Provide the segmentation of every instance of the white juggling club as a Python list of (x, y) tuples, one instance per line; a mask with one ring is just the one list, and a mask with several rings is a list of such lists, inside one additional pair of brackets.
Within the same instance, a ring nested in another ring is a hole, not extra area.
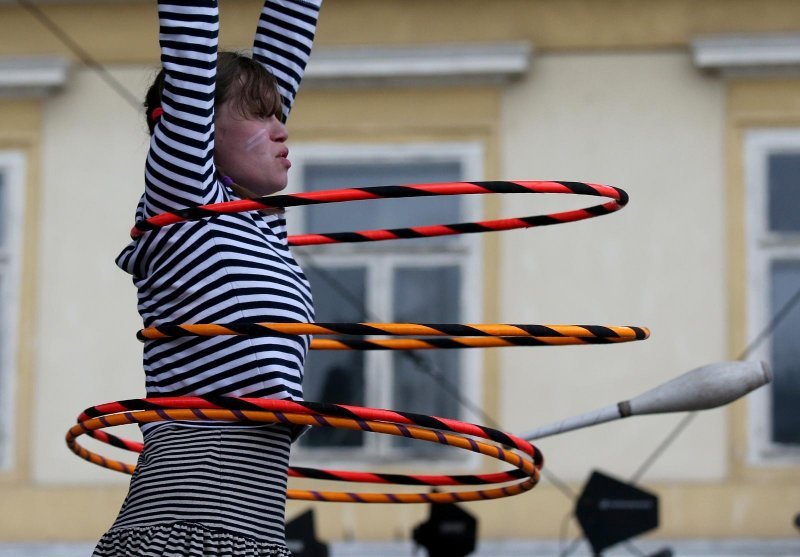
[(690, 371), (631, 399), (523, 433), (518, 436), (530, 441), (631, 416), (638, 415), (694, 411), (710, 409), (730, 403), (771, 381), (771, 373), (764, 362), (756, 361), (730, 361), (709, 364)]

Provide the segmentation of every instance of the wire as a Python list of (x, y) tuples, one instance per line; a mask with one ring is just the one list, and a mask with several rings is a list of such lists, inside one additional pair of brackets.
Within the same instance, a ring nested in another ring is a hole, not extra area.
[[(479, 416), (487, 425), (496, 429), (502, 429), (498, 422), (480, 405), (464, 395), (460, 387), (447, 379), (444, 373), (427, 358), (414, 351), (400, 351), (399, 353), (415, 364), (417, 370), (423, 373), (435, 381), (442, 390), (456, 401), (461, 407), (474, 414)], [(369, 311), (362, 299), (354, 294), (331, 273), (315, 263), (314, 258), (307, 251), (301, 255), (307, 267), (316, 273), (345, 300), (358, 310), (368, 321), (378, 321), (378, 318)], [(549, 481), (566, 497), (571, 501), (575, 499), (576, 493), (550, 469), (546, 467), (541, 470), (543, 476)]]
[(583, 538), (579, 536), (573, 539), (567, 547), (563, 551), (559, 553), (559, 557), (567, 557), (573, 553), (580, 545)]
[(76, 56), (86, 66), (94, 71), (120, 96), (137, 111), (142, 110), (142, 105), (138, 98), (131, 93), (124, 85), (111, 75), (109, 71), (100, 63), (96, 60), (39, 8), (28, 0), (16, 0), (20, 5), (29, 12)]
[(634, 545), (630, 540), (627, 540), (622, 543), (628, 550), (631, 553), (639, 557), (647, 557), (647, 555)]
[(749, 357), (754, 350), (765, 340), (771, 335), (780, 323), (800, 301), (800, 287), (772, 318), (766, 327), (744, 348), (742, 352), (737, 358), (737, 360), (744, 360)]
[[(27, 0), (17, 0), (18, 3), (35, 17), (79, 59), (88, 67), (95, 71), (112, 89), (137, 111), (141, 110), (141, 102), (128, 90), (100, 63), (95, 59), (50, 18), (36, 6)], [(428, 375), (450, 396), (463, 408), (479, 416), (491, 427), (501, 429), (496, 421), (479, 405), (464, 396), (458, 386), (447, 380), (442, 372), (419, 354), (410, 352), (400, 352), (416, 364), (416, 369)], [(357, 308), (368, 320), (372, 320), (362, 300), (353, 294), (330, 274), (312, 262), (310, 267), (327, 281), (339, 294)], [(545, 468), (543, 472), (544, 477), (571, 500), (575, 498), (575, 494), (564, 481), (557, 477), (551, 469)], [(312, 261), (311, 255), (303, 254), (307, 260)]]
[[(129, 90), (50, 18), (35, 5), (27, 0), (16, 0), (20, 5), (27, 10), (74, 54), (85, 65), (94, 71), (121, 97), (137, 111), (141, 110), (141, 102)], [(444, 391), (454, 398), (459, 405), (473, 413), (478, 415), (492, 427), (499, 428), (498, 424), (481, 406), (465, 397), (457, 386), (446, 379), (441, 371), (420, 355), (412, 352), (401, 352), (415, 363), (419, 369), (435, 380)], [(693, 420), (698, 412), (691, 412), (679, 422), (660, 444), (650, 453), (631, 478), (631, 483), (636, 483)], [(736, 360), (744, 360), (769, 336), (800, 300), (800, 289), (795, 293), (773, 317), (768, 325), (747, 346)], [(351, 303), (357, 298), (328, 273), (312, 263), (311, 267)], [(567, 497), (574, 501), (576, 493), (554, 474), (550, 468), (543, 468), (544, 476)], [(360, 299), (355, 304), (368, 317), (370, 316)], [(306, 259), (311, 259), (309, 255), (305, 254)]]
[(653, 450), (629, 479), (629, 483), (637, 484), (644, 474), (673, 442), (678, 435), (692, 422), (697, 415), (698, 411), (694, 411), (685, 415), (677, 425), (670, 431), (662, 442)]
[[(773, 316), (770, 321), (751, 342), (747, 345), (736, 359), (740, 361), (747, 359), (756, 348), (769, 337), (800, 301), (800, 287), (779, 310)], [(685, 416), (667, 435), (663, 441), (646, 457), (642, 464), (631, 477), (631, 483), (637, 483), (646, 472), (689, 424), (694, 420), (699, 411), (693, 411)]]
[[(491, 428), (500, 429), (497, 423), (481, 406), (465, 397), (461, 392), (460, 387), (449, 381), (441, 370), (419, 354), (412, 351), (399, 351), (401, 355), (416, 364), (418, 370), (423, 372), (434, 380), (449, 395), (460, 405), (469, 411), (480, 416)], [(309, 253), (303, 253), (302, 257), (307, 261), (309, 267), (322, 278), (343, 298), (352, 305), (369, 321), (377, 322), (378, 318), (367, 308), (362, 299), (354, 294), (343, 284), (329, 272), (315, 263)]]
[[(568, 532), (569, 524), (573, 516), (573, 511), (571, 510), (567, 513), (566, 513), (562, 519), (559, 530), (559, 542), (558, 546), (559, 550), (559, 556), (563, 557), (568, 548), (569, 547), (565, 547), (565, 542), (567, 538)], [(574, 540), (570, 545), (576, 541)]]

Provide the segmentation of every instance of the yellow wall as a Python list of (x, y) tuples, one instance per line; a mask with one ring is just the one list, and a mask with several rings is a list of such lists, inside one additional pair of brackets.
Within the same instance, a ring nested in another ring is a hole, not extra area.
[(15, 428), (16, 444), (12, 470), (0, 473), (0, 489), (17, 482), (25, 481), (29, 474), (30, 460), (29, 456), (30, 436), (29, 421), (34, 412), (30, 404), (33, 382), (34, 337), (35, 333), (32, 307), (35, 303), (36, 269), (36, 258), (38, 237), (37, 216), (39, 198), (41, 122), (42, 118), (40, 102), (34, 101), (0, 100), (0, 150), (10, 150), (21, 151), (26, 158), (25, 179), (25, 194), (23, 256), (21, 271), (23, 279), (20, 283), (20, 317), (13, 326), (18, 327), (20, 342), (17, 354), (17, 366), (18, 374), (13, 383), (15, 390)]
[[(124, 243), (141, 186), (141, 173), (146, 136), (138, 116), (117, 97), (108, 95), (104, 85), (90, 70), (75, 71), (67, 91), (44, 103), (46, 119), (41, 147), (44, 152), (38, 211), (31, 223), (36, 225), (42, 246), (30, 248), (39, 265), (26, 275), (26, 281), (37, 273), (44, 277), (24, 314), (36, 321), (38, 338), (46, 341), (23, 377), (20, 405), (39, 408), (29, 421), (20, 421), (20, 438), (30, 440), (17, 450), (27, 458), (3, 485), (0, 500), (0, 539), (10, 541), (53, 539), (80, 540), (96, 538), (111, 525), (124, 495), (124, 476), (88, 465), (67, 451), (62, 436), (81, 408), (104, 401), (141, 395), (140, 347), (132, 335), (136, 328), (135, 293), (126, 276), (113, 265), (113, 258)], [(499, 91), (489, 88), (445, 88), (434, 90), (331, 92), (305, 90), (297, 102), (290, 125), (291, 142), (385, 142), (476, 141), (484, 144), (489, 172), (496, 172), (499, 111)], [(341, 537), (348, 527), (340, 521), (352, 511), (363, 516), (354, 521), (375, 536), (384, 531), (373, 526), (375, 517), (386, 517), (398, 511), (392, 508), (347, 510), (326, 505), (320, 521), (335, 531), (330, 537)], [(132, 90), (146, 82), (149, 70), (111, 68), (116, 77)], [(104, 137), (102, 144), (93, 143), (93, 137)], [(74, 221), (74, 215), (93, 215)], [(412, 511), (415, 521), (422, 508)], [(40, 516), (34, 523), (24, 517)], [(67, 236), (63, 227), (69, 222), (70, 228)]]
[[(92, 229), (127, 230), (140, 186), (141, 155), (144, 146), (142, 122), (135, 118), (115, 118), (127, 109), (89, 70), (80, 69), (70, 79), (68, 91), (46, 101), (0, 101), (0, 148), (15, 147), (28, 152), (27, 193), (20, 377), (18, 383), (18, 444), (15, 470), (0, 475), (0, 540), (94, 539), (109, 526), (125, 493), (120, 479), (78, 460), (63, 448), (62, 433), (83, 405), (139, 394), (138, 353), (131, 331), (135, 326), (133, 289), (113, 266), (113, 251), (125, 236), (90, 239)], [(719, 0), (601, 1), (440, 0), (433, 2), (398, 0), (327, 0), (319, 37), (321, 46), (379, 44), (531, 40), (539, 51), (555, 54), (587, 50), (670, 49), (670, 56), (685, 56), (685, 73), (692, 73), (687, 56), (677, 54), (695, 34), (796, 30), (800, 16), (800, 3), (792, 1)], [(486, 178), (510, 178), (501, 126), (503, 92), (490, 88), (440, 88), (423, 90), (302, 91), (290, 127), (293, 141), (481, 141), (486, 147)], [(729, 443), (714, 446), (729, 458), (701, 483), (662, 479), (656, 485), (666, 520), (657, 535), (668, 537), (794, 536), (789, 520), (797, 510), (799, 469), (755, 469), (745, 464), (745, 403), (710, 417), (706, 427), (731, 425)], [(729, 236), (727, 282), (729, 288), (727, 341), (716, 344), (720, 357), (733, 357), (745, 343), (742, 146), (742, 134), (749, 126), (800, 125), (800, 81), (788, 79), (715, 82), (727, 94), (719, 140), (725, 147), (724, 195), (729, 202), (726, 227)], [(77, 314), (87, 319), (83, 307), (52, 307), (45, 291), (56, 279), (77, 285), (91, 297), (90, 277), (76, 268), (58, 268), (48, 262), (60, 239), (58, 222), (39, 226), (44, 214), (60, 219), (60, 188), (85, 188), (82, 195), (106, 202), (111, 194), (125, 206), (94, 221), (79, 223), (74, 245), (91, 241), (101, 254), (91, 272), (115, 274), (97, 315), (125, 315), (119, 319), (101, 318), (108, 341), (87, 369), (80, 369), (80, 354), (67, 348), (85, 340), (70, 320)], [(153, 64), (157, 57), (153, 2), (50, 5), (44, 9), (101, 62), (119, 64), (113, 69), (134, 91), (142, 91), (148, 74), (139, 64)], [(530, 494), (506, 501), (482, 503), (471, 508), (480, 515), (482, 531), (488, 537), (555, 537), (571, 504), (553, 488), (544, 484)], [(331, 540), (353, 537), (361, 540), (403, 538), (427, 511), (421, 507), (318, 506), (320, 537)], [(65, 53), (65, 49), (19, 7), (0, 6), (0, 56)], [(485, 319), (508, 318), (512, 304), (503, 305), (500, 253), (519, 244), (486, 236)], [(258, 3), (229, 1), (223, 4), (223, 37), (228, 46), (239, 47), (248, 44)], [(500, 374), (497, 352), (487, 352), (483, 403), (490, 414), (502, 415), (504, 398), (512, 397), (516, 378)], [(101, 167), (64, 165), (86, 156), (85, 149), (105, 148)], [(114, 141), (105, 146), (90, 145), (80, 139), (112, 126)], [(499, 201), (490, 199), (486, 205), (488, 216), (502, 212)], [(108, 168), (126, 168), (124, 179), (116, 180)], [(107, 364), (124, 353), (124, 370)], [(392, 22), (384, 27), (364, 25), (365, 20)], [(591, 310), (605, 316), (606, 299)], [(290, 514), (307, 506), (292, 504)], [(75, 132), (70, 125), (89, 127)], [(60, 335), (56, 346), (47, 343)]]
[[(503, 423), (514, 430), (526, 430), (633, 396), (696, 366), (726, 358), (724, 280), (724, 214), (718, 210), (723, 191), (723, 175), (724, 84), (694, 70), (687, 54), (670, 52), (542, 54), (528, 77), (507, 89), (503, 107), (503, 163), (505, 176), (586, 181), (623, 187), (631, 201), (622, 211), (598, 218), (504, 235), (501, 256), (501, 297), (504, 322), (582, 323), (647, 326), (653, 334), (644, 342), (614, 345), (505, 350), (501, 353)], [(582, 483), (595, 467), (621, 475), (632, 474), (678, 418), (665, 416), (627, 420), (541, 441), (551, 469), (564, 479)], [(705, 413), (647, 473), (646, 483), (722, 481), (727, 473), (726, 419), (722, 412)], [(572, 196), (502, 196), (506, 216), (541, 214), (552, 200), (572, 209), (595, 204), (592, 198)]]
[[(800, 4), (792, 0), (603, 0), (435, 0), (326, 0), (318, 42), (319, 46), (424, 43), (454, 43), (529, 40), (543, 51), (672, 48), (684, 46), (696, 35), (726, 33), (794, 31), (800, 18)], [(67, 2), (45, 5), (43, 10), (101, 62), (151, 62), (157, 58), (155, 3), (143, 0), (132, 2)], [(30, 14), (13, 4), (0, 7), (0, 55), (67, 53), (64, 47), (50, 35), (39, 32), (39, 25)], [(231, 0), (223, 4), (223, 41), (230, 46), (249, 45), (259, 4), (256, 0)]]
[[(732, 357), (740, 353), (751, 339), (747, 339), (747, 273), (745, 223), (746, 211), (744, 141), (746, 132), (755, 128), (773, 128), (800, 127), (800, 78), (773, 78), (769, 79), (746, 79), (729, 81), (728, 89), (726, 128), (727, 192), (729, 279), (729, 309), (732, 324), (728, 330)], [(732, 420), (734, 440), (731, 457), (735, 467), (735, 477), (750, 482), (765, 482), (796, 487), (800, 484), (800, 466), (778, 466), (766, 468), (752, 467), (746, 463), (747, 445), (747, 413), (745, 404), (737, 404), (733, 410)], [(800, 492), (792, 491), (796, 501), (800, 501)]]

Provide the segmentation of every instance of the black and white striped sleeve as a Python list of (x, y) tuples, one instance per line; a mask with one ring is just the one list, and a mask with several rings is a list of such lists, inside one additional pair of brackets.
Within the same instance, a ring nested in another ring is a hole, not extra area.
[(288, 117), (310, 56), (322, 0), (266, 0), (259, 21), (253, 51), (253, 57), (270, 70), (277, 80), (282, 99), (284, 120)]
[(165, 81), (162, 96), (163, 113), (155, 127), (146, 164), (145, 216), (188, 206), (193, 206), (222, 201), (223, 193), (215, 178), (213, 160), (214, 138), (214, 103), (219, 25), (217, 0), (158, 0), (160, 32), (161, 61), (165, 72)]

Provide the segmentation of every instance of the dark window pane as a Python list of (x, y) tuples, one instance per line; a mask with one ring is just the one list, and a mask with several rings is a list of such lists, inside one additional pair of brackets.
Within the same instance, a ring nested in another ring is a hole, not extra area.
[[(5, 355), (5, 350), (6, 342), (2, 337), (5, 330), (4, 316), (5, 314), (4, 302), (5, 304), (4, 287), (5, 288), (2, 261), (0, 261), (0, 404), (7, 399), (3, 390), (7, 383), (9, 370), (4, 369)], [(4, 450), (8, 448), (6, 435), (9, 433), (9, 424), (0, 423), (0, 463), (5, 458)], [(4, 408), (4, 414), (7, 415)]]
[[(4, 380), (5, 376), (9, 371), (3, 368), (4, 354), (3, 350), (5, 346), (2, 336), (5, 329), (5, 323), (3, 323), (4, 309), (3, 305), (5, 301), (3, 275), (6, 271), (6, 263), (3, 251), (6, 247), (4, 245), (6, 233), (7, 211), (6, 189), (5, 185), (4, 176), (0, 171), (0, 389), (2, 389), (6, 384)], [(4, 456), (2, 452), (6, 447), (6, 425), (0, 425), (0, 461)], [(4, 393), (0, 390), (0, 401), (5, 400)]]
[[(458, 404), (450, 391), (460, 388), (459, 350), (432, 350), (394, 354), (394, 409), (447, 417), (459, 417)], [(459, 302), (461, 287), (460, 268), (455, 266), (400, 268), (396, 271), (394, 291), (395, 318), (399, 322), (456, 323), (460, 321)], [(439, 449), (434, 445), (402, 438), (393, 438), (395, 445), (412, 449), (418, 452), (427, 452)], [(442, 377), (451, 387), (446, 386), (431, 377), (431, 373)]]
[[(433, 197), (375, 200), (307, 207), (306, 230), (311, 233), (354, 231), (372, 229), (399, 228), (419, 225), (450, 224), (462, 221), (461, 214), (462, 196), (440, 196)], [(311, 191), (342, 188), (457, 181), (461, 175), (459, 162), (432, 163), (428, 162), (388, 164), (382, 163), (360, 164), (308, 164), (304, 170), (304, 186)]]
[(800, 232), (800, 153), (782, 154), (776, 154), (769, 155), (768, 166), (768, 190), (768, 214), (769, 230), (777, 232)]
[(4, 244), (6, 237), (6, 223), (8, 220), (6, 194), (7, 196), (5, 181), (3, 174), (0, 171), (0, 249), (5, 248)]
[[(800, 328), (800, 307), (795, 306), (790, 313), (785, 317), (772, 334), (772, 362), (774, 377), (772, 388), (772, 406), (773, 442), (800, 445), (800, 343), (798, 343), (798, 332)], [(775, 315), (800, 288), (800, 261), (773, 261), (771, 272), (771, 314)]]
[[(305, 368), (304, 383), (304, 396), (309, 401), (344, 403), (364, 405), (364, 353), (357, 351), (325, 351), (315, 350), (309, 352)], [(312, 285), (317, 322), (358, 322), (366, 320), (363, 312), (366, 284), (366, 273), (364, 268), (315, 268), (305, 264), (304, 269)], [(363, 445), (363, 433), (355, 431), (327, 428), (313, 428), (301, 438), (301, 445), (317, 447), (350, 447)]]

